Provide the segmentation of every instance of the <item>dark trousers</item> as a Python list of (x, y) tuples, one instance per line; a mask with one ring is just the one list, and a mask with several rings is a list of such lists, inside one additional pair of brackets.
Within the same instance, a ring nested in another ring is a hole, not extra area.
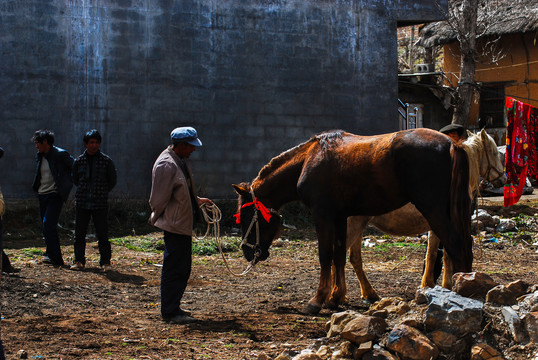
[(92, 217), (98, 241), (98, 245), (100, 256), (100, 265), (109, 265), (111, 258), (111, 245), (108, 236), (108, 222), (107, 220), (108, 208), (92, 210), (76, 207), (76, 218), (74, 247), (75, 261), (84, 264), (86, 262), (85, 258), (86, 236), (90, 219)]
[(179, 314), (181, 300), (185, 291), (191, 271), (192, 259), (192, 238), (189, 236), (176, 234), (164, 231), (164, 241), (165, 245), (161, 278), (161, 313), (163, 317), (171, 317)]
[(39, 201), (41, 221), (42, 223), (42, 231), (45, 239), (46, 249), (46, 254), (55, 265), (64, 265), (57, 228), (59, 218), (63, 204), (63, 201), (58, 193), (50, 193), (52, 194), (38, 195)]
[(6, 253), (2, 250), (2, 264), (1, 268), (3, 272), (10, 272), (12, 267), (9, 259)]

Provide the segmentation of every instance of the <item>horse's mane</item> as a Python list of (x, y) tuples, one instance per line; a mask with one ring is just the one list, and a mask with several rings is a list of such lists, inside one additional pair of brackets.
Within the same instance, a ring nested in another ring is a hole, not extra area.
[(306, 148), (314, 142), (319, 142), (322, 150), (323, 151), (335, 146), (340, 139), (341, 141), (343, 132), (342, 130), (334, 130), (314, 135), (308, 140), (292, 148), (287, 150), (270, 160), (270, 162), (263, 167), (258, 174), (257, 179), (263, 179), (274, 171), (274, 169), (278, 168), (288, 161), (291, 157), (297, 156), (297, 152)]
[(332, 131), (321, 133), (312, 137), (311, 140), (317, 140), (320, 144), (322, 151), (326, 151), (326, 150), (335, 146), (339, 140), (341, 140), (343, 136), (343, 131), (341, 130), (332, 130)]
[(472, 199), (477, 191), (480, 181), (480, 166), (479, 162), (480, 158), (480, 153), (483, 149), (483, 145), (480, 140), (480, 136), (473, 134), (468, 137), (462, 144), (464, 149), (467, 154), (469, 161), (469, 194)]

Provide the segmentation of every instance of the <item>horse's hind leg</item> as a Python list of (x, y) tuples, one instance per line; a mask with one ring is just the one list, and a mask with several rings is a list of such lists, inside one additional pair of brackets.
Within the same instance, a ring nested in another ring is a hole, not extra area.
[(335, 228), (334, 255), (332, 271), (333, 286), (327, 302), (327, 307), (335, 308), (346, 302), (346, 297), (347, 289), (345, 279), (346, 246), (347, 220), (337, 220)]
[(444, 264), (444, 267), (442, 285), (443, 288), (452, 289), (452, 276), (454, 272), (453, 267), (452, 261), (450, 257), (445, 250), (443, 258)]
[(432, 232), (434, 231), (429, 231), (428, 235), (428, 239), (426, 257), (426, 262), (421, 284), (421, 287), (428, 287), (432, 288), (435, 286), (434, 273), (434, 269), (437, 257), (439, 247), (440, 243), (440, 239)]
[(361, 287), (361, 294), (362, 298), (372, 302), (379, 300), (379, 297), (369, 281), (366, 274), (363, 269), (362, 255), (361, 251), (363, 235), (363, 232), (370, 218), (357, 216), (357, 217), (348, 217), (347, 243), (350, 253), (350, 262), (353, 267)]
[[(450, 223), (445, 216), (437, 214), (439, 216), (427, 218), (433, 232), (438, 235), (438, 241), (444, 245), (444, 252), (443, 256), (444, 264), (443, 279), (442, 286), (446, 288), (450, 289), (452, 284), (452, 276), (455, 271), (464, 271), (457, 268), (463, 268), (464, 263), (462, 260), (468, 245), (463, 239), (458, 242), (458, 235), (454, 228)], [(432, 247), (432, 251), (437, 249), (437, 247)], [(433, 267), (433, 262), (430, 263)], [(433, 268), (431, 272), (433, 275)]]

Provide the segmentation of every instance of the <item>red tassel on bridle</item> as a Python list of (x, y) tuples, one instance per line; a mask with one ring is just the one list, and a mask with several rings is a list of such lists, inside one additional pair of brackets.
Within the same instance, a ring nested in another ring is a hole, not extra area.
[[(269, 209), (259, 201), (258, 201), (256, 197), (252, 202), (246, 203), (241, 206), (241, 208), (247, 207), (253, 205), (255, 206), (257, 210), (259, 210), (266, 222), (269, 222), (272, 215)], [(240, 224), (241, 223), (240, 216), (240, 210), (239, 212), (234, 215), (233, 215), (236, 220), (236, 224)]]

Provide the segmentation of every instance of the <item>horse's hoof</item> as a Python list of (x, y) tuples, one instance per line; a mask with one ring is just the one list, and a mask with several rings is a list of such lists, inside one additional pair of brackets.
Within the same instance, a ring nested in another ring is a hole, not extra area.
[(326, 303), (326, 307), (333, 310), (338, 309), (342, 306), (347, 305), (348, 303), (347, 299), (341, 300), (340, 300), (332, 299), (334, 300), (330, 300)]
[(376, 294), (372, 294), (368, 295), (365, 295), (361, 296), (362, 300), (362, 301), (366, 301), (373, 304), (374, 303), (377, 301), (381, 300), (381, 298)]
[(381, 299), (380, 298), (380, 297), (376, 295), (377, 296), (363, 297), (362, 298), (363, 303), (366, 303), (373, 304)]
[(321, 306), (310, 304), (312, 303), (308, 303), (302, 310), (301, 313), (309, 315), (313, 315), (318, 314), (321, 310)]

